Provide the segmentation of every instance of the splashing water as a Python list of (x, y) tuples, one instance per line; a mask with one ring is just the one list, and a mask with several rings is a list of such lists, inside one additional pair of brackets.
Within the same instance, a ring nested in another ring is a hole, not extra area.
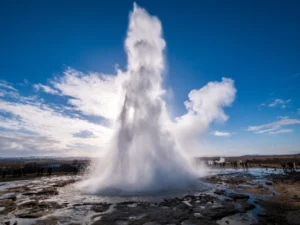
[(114, 137), (111, 141), (110, 151), (107, 156), (97, 162), (91, 169), (91, 177), (80, 185), (82, 188), (91, 193), (105, 193), (112, 192), (133, 193), (159, 191), (171, 188), (177, 188), (196, 178), (193, 169), (192, 164), (187, 157), (179, 149), (173, 137), (167, 128), (169, 119), (166, 112), (165, 104), (162, 98), (164, 91), (161, 86), (162, 80), (162, 74), (164, 67), (163, 51), (165, 47), (165, 42), (162, 38), (162, 30), (160, 21), (155, 17), (150, 16), (146, 11), (135, 4), (134, 9), (130, 16), (130, 20), (128, 32), (125, 44), (128, 57), (127, 80), (125, 81), (124, 90), (125, 95)]
[(111, 140), (105, 156), (93, 162), (90, 168), (87, 179), (78, 184), (79, 188), (85, 192), (95, 194), (115, 194), (120, 195), (153, 193), (190, 187), (199, 184), (197, 180), (198, 175), (192, 162), (182, 149), (198, 149), (197, 135), (201, 135), (213, 120), (224, 121), (228, 118), (221, 107), (228, 106), (233, 102), (236, 90), (231, 79), (223, 78), (221, 82), (211, 82), (199, 90), (192, 90), (189, 95), (189, 101), (184, 102), (188, 113), (173, 121), (169, 118), (163, 98), (165, 91), (162, 87), (162, 76), (164, 68), (164, 49), (166, 44), (162, 37), (162, 28), (159, 19), (150, 15), (143, 9), (134, 4), (134, 9), (130, 15), (129, 24), (125, 46), (128, 58), (128, 66), (124, 77), (118, 76), (123, 81), (121, 101), (123, 103), (119, 105), (119, 115), (114, 128), (114, 134)]

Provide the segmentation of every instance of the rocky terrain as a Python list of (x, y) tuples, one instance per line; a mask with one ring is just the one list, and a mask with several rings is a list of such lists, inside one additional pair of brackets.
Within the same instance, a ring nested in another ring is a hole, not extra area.
[(300, 224), (300, 185), (299, 174), (288, 175), (262, 170), (253, 172), (229, 171), (219, 171), (202, 179), (211, 185), (210, 190), (203, 192), (194, 192), (175, 197), (150, 199), (144, 198), (122, 198), (87, 196), (77, 192), (72, 185), (80, 179), (80, 176), (55, 176), (22, 181), (4, 182), (0, 183), (0, 221), (6, 225), (49, 224), (90, 224), (95, 225), (116, 224), (120, 225), (133, 224), (155, 225), (160, 224), (179, 224), (183, 225), (194, 224), (208, 225), (213, 224), (283, 224), (291, 225)]

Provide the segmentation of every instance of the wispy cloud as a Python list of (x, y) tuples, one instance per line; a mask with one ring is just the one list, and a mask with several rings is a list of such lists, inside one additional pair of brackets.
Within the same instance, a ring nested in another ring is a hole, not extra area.
[(17, 92), (17, 88), (16, 90), (12, 85), (7, 82), (3, 80), (0, 80), (0, 88), (2, 88)]
[[(9, 132), (2, 133), (2, 138), (3, 142), (7, 143), (5, 149), (11, 148), (11, 153), (7, 150), (6, 154), (12, 154), (17, 151), (21, 150), (26, 152), (30, 149), (35, 149), (37, 154), (44, 154), (51, 149), (54, 151), (63, 151), (64, 155), (70, 154), (74, 155), (83, 150), (79, 149), (75, 149), (72, 150), (68, 147), (77, 144), (88, 145), (92, 145), (99, 150), (104, 149), (109, 138), (111, 136), (112, 130), (108, 127), (90, 122), (80, 117), (73, 116), (72, 113), (64, 113), (64, 105), (47, 104), (37, 97), (32, 102), (32, 99), (27, 97), (20, 97), (19, 100), (15, 101), (0, 100), (0, 123), (0, 128), (13, 131), (13, 135), (9, 135)], [(26, 131), (26, 137), (20, 134), (20, 130)], [(22, 141), (23, 139), (27, 139), (26, 142)], [(81, 154), (86, 154), (85, 152), (81, 152)], [(25, 143), (30, 143), (32, 144), (23, 144)]]
[(17, 98), (19, 97), (19, 93), (17, 89), (12, 86), (13, 85), (3, 80), (0, 80), (0, 97), (4, 97)]
[(118, 114), (119, 114), (118, 107), (123, 100), (123, 90), (122, 86), (127, 75), (118, 69), (116, 75), (105, 75), (96, 73), (92, 73), (86, 74), (81, 72), (74, 69), (69, 68), (64, 72), (63, 76), (55, 79), (51, 81), (55, 89), (59, 90), (62, 95), (69, 97), (68, 103), (76, 108), (75, 109), (86, 115), (90, 115), (101, 116), (107, 119), (112, 121), (116, 119)]
[(286, 130), (288, 129), (282, 130), (281, 128), (285, 126), (300, 124), (300, 120), (294, 119), (281, 119), (283, 120), (276, 121), (271, 123), (265, 124), (258, 126), (250, 126), (248, 127), (248, 131), (252, 131), (255, 133), (261, 134), (264, 133), (272, 134), (281, 133), (285, 133), (292, 132), (292, 130)]
[(290, 129), (282, 129), (280, 130), (269, 132), (269, 134), (275, 134), (286, 133), (290, 133), (294, 131)]
[(275, 99), (275, 100), (267, 106), (272, 107), (280, 106), (282, 108), (286, 108), (287, 106), (291, 101), (291, 99), (285, 100), (279, 99)]
[(231, 136), (231, 133), (227, 132), (214, 131), (216, 132), (212, 133), (216, 136), (227, 137)]
[(54, 89), (49, 86), (44, 85), (40, 84), (34, 84), (33, 87), (34, 87), (36, 91), (42, 90), (47, 93), (50, 94), (56, 95), (60, 95), (59, 91)]

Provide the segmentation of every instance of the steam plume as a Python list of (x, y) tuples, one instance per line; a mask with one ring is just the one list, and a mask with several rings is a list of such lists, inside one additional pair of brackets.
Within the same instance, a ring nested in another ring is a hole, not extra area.
[[(93, 164), (89, 178), (81, 184), (82, 188), (91, 193), (106, 193), (110, 191), (121, 193), (137, 193), (153, 191), (160, 191), (172, 188), (179, 188), (196, 180), (197, 175), (190, 160), (182, 149), (185, 145), (177, 129), (190, 130), (192, 123), (197, 122), (201, 129), (206, 129), (210, 122), (219, 117), (224, 120), (228, 119), (222, 110), (222, 106), (228, 105), (233, 101), (235, 92), (232, 79), (225, 79), (220, 83), (213, 83), (208, 87), (198, 90), (193, 90), (189, 96), (190, 100), (185, 103), (189, 113), (172, 122), (169, 117), (162, 97), (165, 92), (162, 86), (162, 73), (164, 69), (164, 61), (163, 52), (166, 44), (162, 36), (162, 27), (158, 18), (151, 16), (143, 9), (134, 4), (134, 9), (130, 15), (129, 26), (125, 43), (125, 47), (128, 57), (128, 65), (125, 80), (123, 86), (123, 104), (119, 106), (120, 113), (115, 126), (114, 133), (109, 146), (107, 155)], [(212, 95), (215, 88), (221, 88), (220, 93), (223, 97), (214, 97), (211, 104), (203, 99), (208, 91)], [(212, 109), (216, 111), (208, 116), (206, 111)], [(197, 135), (199, 128), (193, 128), (192, 132)]]

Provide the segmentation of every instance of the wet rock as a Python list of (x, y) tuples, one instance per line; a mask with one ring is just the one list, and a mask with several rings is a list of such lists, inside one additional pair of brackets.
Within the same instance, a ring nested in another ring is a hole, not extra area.
[(219, 195), (223, 195), (227, 192), (224, 190), (216, 189), (218, 190), (214, 191), (215, 194)]
[(106, 203), (101, 204), (93, 205), (91, 208), (91, 210), (98, 213), (101, 212), (107, 211), (109, 208), (110, 204)]
[(75, 180), (67, 180), (63, 181), (60, 181), (57, 183), (51, 186), (54, 187), (63, 187), (69, 184), (75, 183), (77, 181)]
[(33, 207), (37, 206), (37, 201), (35, 200), (26, 200), (28, 201), (24, 201), (18, 204), (17, 206), (18, 208)]
[(48, 187), (44, 188), (40, 190), (36, 191), (25, 192), (22, 194), (26, 196), (39, 195), (57, 195), (59, 194), (56, 188), (52, 187)]
[(147, 222), (142, 225), (161, 225), (159, 223), (155, 222)]
[(293, 225), (300, 224), (300, 210), (296, 210), (298, 211), (288, 212), (288, 214), (287, 212), (286, 219), (288, 223), (289, 224)]
[(37, 192), (36, 195), (57, 195), (59, 194), (56, 188), (50, 187), (46, 188), (45, 188)]
[(248, 199), (249, 197), (249, 195), (243, 194), (233, 193), (231, 193), (227, 196), (229, 197), (233, 199), (233, 200), (242, 199)]
[(36, 192), (25, 192), (23, 193), (22, 194), (22, 195), (27, 196), (31, 196), (36, 194)]
[(181, 225), (217, 225), (217, 223), (213, 221), (205, 220), (200, 220), (196, 219), (198, 220), (185, 220), (181, 222)]
[(181, 203), (181, 200), (177, 198), (173, 198), (175, 199), (166, 199), (159, 203), (158, 206), (163, 207), (161, 206), (173, 207), (179, 204), (180, 201)]
[(223, 209), (225, 207), (221, 205), (212, 205), (211, 208), (214, 209)]
[(15, 202), (10, 199), (3, 199), (5, 200), (0, 200), (0, 207), (4, 208), (0, 211), (0, 216), (1, 214), (3, 215), (8, 214), (10, 212), (14, 211), (16, 209), (16, 205)]
[(55, 209), (59, 209), (64, 207), (64, 205), (61, 205), (56, 202), (52, 201), (43, 201), (45, 202), (41, 202), (37, 204), (39, 208), (43, 208), (52, 209), (50, 208)]
[(190, 207), (193, 207), (191, 203), (188, 201), (182, 201), (182, 204), (183, 202), (186, 206)]
[(11, 199), (12, 201), (16, 201), (17, 198), (16, 195), (11, 195), (6, 199)]
[(194, 201), (198, 198), (196, 196), (192, 195), (186, 195), (186, 197), (185, 195), (183, 199), (187, 201)]
[(21, 218), (38, 218), (43, 216), (46, 215), (46, 212), (40, 211), (29, 211), (25, 212), (25, 211), (23, 212), (19, 212), (16, 214), (15, 215), (16, 217)]
[(203, 218), (203, 215), (200, 213), (194, 213), (194, 217), (197, 218)]
[(41, 220), (36, 221), (33, 225), (57, 225), (58, 223), (58, 219), (52, 218), (49, 219)]
[(242, 210), (240, 211), (245, 212), (251, 210), (255, 208), (255, 205), (254, 205), (250, 203), (246, 203), (241, 206), (242, 208)]
[(235, 214), (239, 212), (239, 210), (235, 208), (234, 204), (227, 204), (226, 207), (220, 208), (219, 209), (205, 208), (202, 213), (202, 214), (205, 218), (209, 218), (214, 220), (221, 219), (221, 218)]

